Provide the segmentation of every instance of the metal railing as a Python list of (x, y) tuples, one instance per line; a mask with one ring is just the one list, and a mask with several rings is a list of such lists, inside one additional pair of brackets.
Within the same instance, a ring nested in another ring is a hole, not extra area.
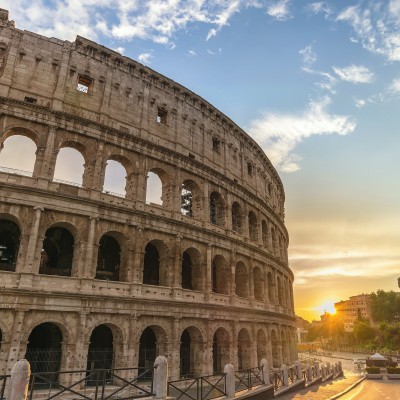
[(2, 271), (15, 272), (16, 267), (16, 263), (0, 263), (0, 271)]
[(298, 375), (298, 369), (294, 366), (288, 368), (288, 383), (291, 384), (302, 378)]
[(1, 166), (0, 167), (0, 172), (25, 176), (30, 177), (32, 177), (32, 174), (33, 172), (17, 169)]
[(126, 196), (125, 194), (114, 192), (106, 190), (104, 191), (103, 192), (103, 193), (114, 196), (122, 198), (125, 198)]
[(138, 368), (95, 369), (91, 370), (67, 371), (36, 373), (31, 374), (29, 385), (28, 399), (31, 400), (38, 396), (43, 400), (50, 400), (62, 395), (65, 396), (73, 396), (73, 400), (104, 400), (117, 398), (120, 400), (125, 400), (153, 396), (153, 374), (155, 367), (138, 374)]
[(236, 392), (247, 389), (264, 384), (264, 380), (262, 372), (262, 365), (261, 367), (251, 368), (240, 370), (235, 372), (235, 390)]
[(53, 182), (58, 183), (64, 184), (77, 187), (82, 187), (82, 184), (80, 183), (68, 181), (60, 179), (55, 178), (54, 177)]
[(226, 396), (226, 374), (223, 373), (217, 374), (206, 376), (176, 380), (168, 382), (168, 396), (176, 397), (176, 400), (182, 399), (183, 400), (208, 400), (223, 396)]
[(270, 382), (273, 386), (274, 387), (274, 391), (276, 391), (280, 388), (284, 386), (283, 375), (283, 371), (274, 371), (270, 373)]
[(12, 376), (10, 375), (0, 375), (0, 400), (5, 400), (5, 392), (7, 381)]

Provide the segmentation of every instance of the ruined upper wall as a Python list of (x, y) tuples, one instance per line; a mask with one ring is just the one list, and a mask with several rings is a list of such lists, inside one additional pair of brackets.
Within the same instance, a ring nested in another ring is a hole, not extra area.
[(79, 36), (73, 43), (43, 36), (27, 31), (16, 29), (13, 22), (8, 20), (8, 12), (0, 9), (0, 96), (29, 102), (93, 121), (153, 142), (193, 158), (224, 172), (226, 176), (239, 182), (244, 186), (266, 196), (274, 191), (282, 208), (284, 201), (284, 189), (279, 177), (269, 160), (254, 140), (228, 118), (209, 103), (186, 88), (143, 65), (112, 50)]

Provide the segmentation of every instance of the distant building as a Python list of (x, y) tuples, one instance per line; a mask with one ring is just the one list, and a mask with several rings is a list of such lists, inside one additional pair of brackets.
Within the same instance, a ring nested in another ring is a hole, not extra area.
[(355, 322), (359, 316), (365, 319), (371, 319), (371, 300), (369, 294), (363, 294), (355, 296), (351, 296), (349, 300), (339, 302), (334, 304), (336, 311), (337, 315), (342, 317), (344, 325), (344, 330), (347, 332), (353, 332)]

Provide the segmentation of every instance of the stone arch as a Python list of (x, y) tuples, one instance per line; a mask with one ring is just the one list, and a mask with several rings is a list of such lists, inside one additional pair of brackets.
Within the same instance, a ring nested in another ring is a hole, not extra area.
[(196, 326), (189, 326), (182, 331), (180, 338), (180, 376), (200, 376), (204, 371), (204, 356), (205, 358), (204, 340), (202, 332)]
[(224, 213), (225, 204), (224, 200), (221, 194), (215, 191), (213, 191), (210, 195), (209, 199), (210, 221), (212, 224), (220, 226), (224, 226), (225, 222), (225, 211)]
[(181, 268), (182, 279), (181, 283), (183, 289), (188, 289), (200, 291), (203, 291), (205, 287), (205, 281), (204, 283), (205, 276), (202, 257), (201, 253), (195, 248), (191, 247), (186, 249), (183, 253), (182, 258), (182, 270)]
[(249, 297), (249, 279), (248, 270), (244, 263), (240, 261), (236, 264), (235, 273), (235, 285), (236, 295), (240, 297), (247, 298)]
[(263, 358), (267, 358), (267, 339), (265, 333), (263, 329), (259, 329), (257, 332), (257, 360), (258, 364), (256, 365), (260, 365), (260, 363)]
[(237, 233), (241, 234), (243, 231), (243, 211), (241, 205), (237, 202), (233, 202), (232, 207), (231, 218), (232, 216), (232, 230)]
[(254, 298), (259, 301), (263, 301), (264, 299), (264, 282), (263, 275), (260, 268), (257, 266), (253, 268), (253, 274), (254, 294)]
[(100, 324), (93, 328), (90, 336), (87, 357), (87, 369), (88, 371), (96, 369), (112, 369), (114, 365), (114, 336), (111, 328), (106, 324)]
[(256, 214), (252, 211), (249, 211), (248, 216), (249, 236), (250, 240), (254, 242), (257, 242), (258, 238), (258, 222)]
[(181, 203), (180, 208), (182, 214), (189, 217), (193, 217), (199, 219), (201, 218), (202, 214), (201, 192), (199, 187), (192, 179), (188, 179), (183, 181), (180, 190)]
[(220, 255), (216, 255), (213, 260), (212, 265), (212, 291), (215, 293), (227, 294), (226, 295), (230, 294), (230, 275), (231, 275), (229, 266), (224, 257)]
[(145, 248), (144, 254), (143, 269), (143, 284), (166, 286), (168, 285), (167, 277), (168, 269), (168, 261), (170, 257), (170, 253), (168, 248), (166, 244), (160, 240), (156, 239), (148, 242)]
[(225, 366), (230, 360), (231, 349), (230, 348), (230, 336), (228, 332), (225, 328), (219, 327), (215, 332), (213, 336), (213, 344), (212, 348), (213, 356), (213, 372), (215, 373), (219, 372), (223, 372)]
[(3, 146), (4, 141), (8, 138), (16, 135), (28, 137), (30, 139), (38, 146), (40, 141), (39, 137), (40, 137), (38, 132), (20, 125), (11, 125), (4, 129), (3, 131), (0, 135), (0, 148), (4, 147)]
[(57, 222), (46, 229), (42, 247), (39, 271), (40, 274), (70, 276), (73, 268), (74, 254), (74, 245), (76, 241), (76, 228), (71, 224), (64, 222)]
[(20, 247), (21, 231), (18, 219), (14, 218), (13, 216), (0, 214), (0, 270), (14, 272), (16, 268)]
[(122, 245), (125, 241), (125, 237), (121, 232), (110, 231), (103, 234), (100, 239), (98, 245), (98, 250), (96, 272), (95, 279), (109, 280), (114, 281), (119, 281), (124, 274), (121, 273), (121, 253)]
[(167, 349), (167, 337), (166, 333), (164, 329), (158, 325), (149, 325), (142, 331), (140, 336), (139, 343), (139, 358), (138, 362), (139, 374), (145, 374), (146, 376), (146, 371), (153, 368), (155, 359), (159, 355), (166, 355)]
[(249, 333), (246, 328), (242, 328), (239, 332), (237, 341), (238, 347), (237, 356), (238, 354), (238, 366), (239, 370), (251, 368), (252, 367), (251, 362), (252, 344)]
[(150, 204), (151, 203), (161, 205), (167, 209), (171, 203), (173, 196), (172, 189), (170, 183), (170, 177), (168, 173), (163, 169), (159, 167), (154, 167), (148, 171), (146, 185), (146, 203)]

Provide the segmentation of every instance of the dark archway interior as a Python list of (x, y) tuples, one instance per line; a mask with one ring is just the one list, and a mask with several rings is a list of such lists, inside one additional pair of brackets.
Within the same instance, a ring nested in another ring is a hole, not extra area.
[[(63, 339), (61, 330), (53, 323), (46, 322), (35, 327), (29, 336), (25, 357), (30, 364), (32, 374), (33, 373), (38, 373), (57, 372), (60, 370), (62, 347), (62, 341)], [(56, 382), (57, 377), (54, 373), (46, 377)], [(40, 380), (36, 383), (40, 384)]]
[(0, 219), (0, 270), (15, 271), (15, 267), (18, 253), (20, 238), (21, 233), (19, 227), (13, 222), (8, 220)]
[(191, 353), (191, 340), (189, 332), (186, 330), (184, 330), (181, 336), (180, 351), (180, 373), (181, 377), (184, 377), (192, 375), (192, 360), (193, 356)]
[(43, 274), (71, 276), (73, 253), (74, 239), (71, 233), (67, 229), (60, 227), (55, 227), (47, 230), (45, 236), (41, 258), (40, 268), (39, 272)]
[(120, 254), (121, 250), (119, 244), (116, 239), (108, 235), (103, 235), (101, 239), (98, 251), (98, 255), (96, 273), (96, 279), (102, 279), (106, 280), (119, 281), (120, 258)]
[(160, 258), (159, 253), (157, 249), (153, 244), (149, 243), (145, 249), (144, 263), (143, 278), (143, 284), (158, 285), (160, 284), (159, 275), (160, 277)]
[(193, 289), (192, 278), (192, 261), (190, 256), (186, 250), (183, 254), (182, 261), (182, 288), (185, 289)]
[(100, 369), (108, 369), (112, 368), (113, 364), (113, 334), (111, 330), (108, 326), (104, 325), (98, 325), (93, 331), (90, 338), (90, 342), (88, 352), (87, 370)]
[(152, 328), (147, 327), (143, 332), (140, 338), (139, 351), (139, 375), (144, 373), (143, 377), (151, 376), (151, 372), (147, 374), (145, 372), (148, 370), (153, 368), (155, 360), (157, 356), (157, 341), (156, 336)]

